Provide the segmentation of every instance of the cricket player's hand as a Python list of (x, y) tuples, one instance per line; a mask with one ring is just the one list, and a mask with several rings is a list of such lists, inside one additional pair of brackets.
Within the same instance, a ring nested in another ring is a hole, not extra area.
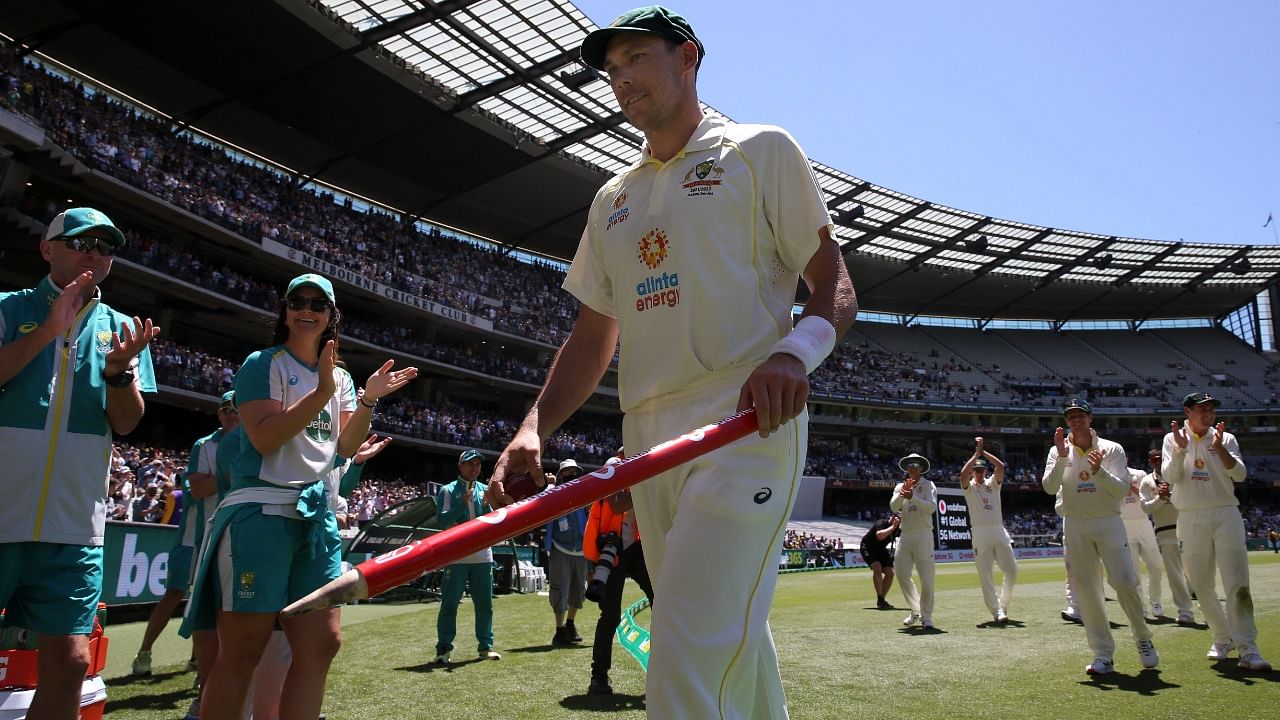
[(1054, 435), (1054, 442), (1059, 458), (1065, 458), (1069, 457), (1068, 453), (1068, 449), (1066, 441), (1066, 433), (1063, 427), (1060, 426), (1056, 428)]
[(753, 371), (741, 388), (737, 411), (742, 411), (754, 407), (757, 412), (759, 436), (765, 438), (784, 423), (796, 417), (804, 410), (809, 391), (807, 374), (801, 361), (791, 355), (775, 353)]
[(1216, 431), (1212, 440), (1211, 441), (1210, 450), (1213, 452), (1218, 453), (1223, 450), (1223, 441), (1225, 430), (1225, 422), (1220, 422), (1215, 425)]
[(975, 442), (975, 455), (980, 456), (984, 453), (984, 438), (980, 436), (974, 438)]
[(1171, 493), (1169, 484), (1166, 482), (1160, 482), (1158, 486), (1158, 493), (1159, 497), (1167, 499), (1170, 497)]
[[(50, 306), (45, 320), (39, 327), (37, 332), (43, 334), (46, 343), (51, 341), (71, 328), (84, 303), (82, 294), (93, 282), (93, 271), (87, 271), (82, 273), (67, 285)], [(125, 368), (118, 368), (117, 374)]]
[[(127, 322), (122, 325), (120, 332), (112, 332), (111, 349), (105, 354), (103, 374), (108, 377), (121, 374), (127, 370), (136, 356), (140, 354), (159, 333), (161, 329), (153, 325), (151, 318), (144, 320), (136, 316), (132, 318), (132, 326)], [(55, 301), (55, 305), (62, 300), (61, 296)]]
[(503, 451), (497, 460), (486, 491), (486, 499), (492, 508), (501, 508), (513, 503), (514, 499), (506, 493), (504, 483), (509, 476), (519, 473), (527, 473), (531, 475), (541, 474), (541, 455), (542, 441), (535, 430), (530, 428), (521, 428)]
[(1180, 425), (1176, 420), (1171, 422), (1171, 427), (1170, 431), (1177, 446), (1182, 449), (1186, 449), (1189, 444), (1189, 431), (1184, 424)]
[(1099, 472), (1104, 455), (1102, 451), (1094, 449), (1088, 455), (1088, 459), (1090, 463), (1091, 470), (1091, 474), (1095, 475)]
[(325, 398), (332, 397), (336, 391), (336, 382), (333, 376), (336, 365), (335, 341), (330, 338), (320, 350), (317, 366), (317, 384), (314, 392)]
[(352, 459), (353, 463), (359, 465), (367, 462), (378, 455), (386, 446), (392, 442), (392, 438), (388, 436), (379, 440), (378, 435), (375, 433), (369, 435), (356, 452)]

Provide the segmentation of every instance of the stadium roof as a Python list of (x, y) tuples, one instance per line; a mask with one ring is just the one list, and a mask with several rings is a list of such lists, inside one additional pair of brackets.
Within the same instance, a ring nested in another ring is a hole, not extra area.
[[(552, 257), (572, 257), (590, 200), (604, 177), (636, 159), (641, 134), (618, 113), (606, 82), (577, 61), (577, 46), (595, 24), (566, 0), (280, 0), (257, 3), (210, 3), (202, 0), (138, 1), (45, 0), (39, 3), (5, 3), (0, 12), (0, 31), (172, 117), (175, 124), (200, 130), (277, 162), (303, 180), (316, 179), (395, 208)], [(1185, 243), (1119, 237), (1030, 225), (929, 203), (814, 161), (814, 172), (829, 201), (864, 307), (899, 313), (1009, 318), (1066, 319), (1220, 316), (1249, 301), (1280, 272), (1280, 247)]]

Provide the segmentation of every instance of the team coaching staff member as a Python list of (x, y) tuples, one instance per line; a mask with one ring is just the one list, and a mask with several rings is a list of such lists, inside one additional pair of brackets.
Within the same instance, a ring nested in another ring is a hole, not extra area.
[[(753, 405), (759, 414), (759, 434), (644, 482), (633, 491), (638, 526), (645, 532), (643, 551), (656, 593), (646, 700), (649, 718), (786, 718), (786, 704), (767, 618), (776, 583), (778, 551), (802, 471), (807, 443), (807, 378), (854, 320), (856, 302), (823, 198), (802, 149), (782, 129), (703, 117), (695, 82), (704, 50), (686, 19), (665, 8), (653, 6), (631, 11), (583, 40), (583, 61), (605, 72), (622, 112), (646, 137), (638, 162), (603, 185), (592, 204), (586, 228), (564, 285), (582, 304), (573, 330), (555, 359), (542, 392), (499, 461), (490, 490), (500, 494), (505, 470), (540, 469), (542, 442), (594, 391), (620, 341), (619, 390), (625, 447), (649, 448), (673, 436)], [(792, 311), (798, 275), (812, 292), (800, 321), (793, 329)]]
[(91, 208), (72, 208), (54, 218), (38, 248), (51, 271), (34, 289), (0, 294), (0, 456), (6, 466), (0, 477), (0, 601), (8, 624), (30, 628), (38, 633), (40, 683), (30, 707), (30, 718), (72, 720), (78, 716), (81, 685), (88, 663), (88, 641), (101, 591), (107, 481), (113, 435), (131, 433), (144, 414), (143, 392), (156, 392), (148, 344), (159, 331), (149, 319), (129, 318), (103, 303), (99, 285), (111, 271), (114, 253), (126, 240), (106, 215)]

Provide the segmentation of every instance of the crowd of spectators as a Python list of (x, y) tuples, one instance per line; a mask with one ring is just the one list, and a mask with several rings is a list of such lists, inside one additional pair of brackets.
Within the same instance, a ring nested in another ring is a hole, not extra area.
[[(372, 279), (491, 321), (498, 330), (555, 345), (561, 343), (576, 314), (576, 301), (560, 289), (564, 271), (553, 263), (521, 262), (497, 248), (372, 209), (361, 211), (346, 201), (187, 133), (76, 81), (69, 80), (27, 60), (17, 60), (8, 48), (0, 56), (0, 106), (30, 118), (80, 161), (255, 242), (274, 241)], [(1016, 376), (994, 364), (973, 366), (959, 359), (882, 350), (864, 341), (841, 345), (811, 378), (815, 395), (857, 395), (914, 401), (974, 403), (994, 393), (1003, 404), (1056, 406), (1066, 388), (1092, 384), (1088, 394), (1098, 406), (1123, 405), (1132, 397), (1153, 397), (1173, 402), (1168, 379), (1145, 378), (1145, 386), (1105, 382), (1107, 371), (1090, 377)], [(272, 313), (279, 303), (279, 288), (141, 230), (126, 229), (131, 241), (120, 257)], [(348, 316), (346, 335), (438, 362), (537, 386), (545, 377), (545, 367), (510, 354), (486, 352), (460, 342), (419, 337), (412, 328)], [(374, 427), (451, 444), (498, 448), (513, 428), (496, 413), (444, 403), (404, 400), (381, 407)], [(158, 380), (167, 385), (214, 396), (229, 387), (239, 362), (158, 340), (154, 350)], [(843, 441), (813, 438), (805, 472), (858, 482), (892, 481), (899, 475), (888, 454), (855, 452)], [(594, 426), (564, 430), (548, 442), (548, 454), (599, 463), (621, 443), (616, 430)], [(26, 196), (5, 202), (23, 203), (23, 211), (46, 222), (61, 208), (55, 203)], [(1007, 482), (1038, 483), (1038, 468), (1011, 460)], [(164, 517), (165, 482), (160, 480), (142, 516)], [(934, 467), (940, 483), (955, 479), (960, 464)], [(988, 377), (992, 382), (956, 382), (955, 375)], [(1266, 387), (1272, 391), (1280, 369), (1267, 370)]]
[(784, 533), (783, 550), (796, 550), (801, 549), (810, 550), (829, 551), (844, 550), (843, 538), (831, 538), (807, 532), (802, 532), (788, 527)]
[(576, 315), (576, 300), (559, 288), (564, 273), (549, 263), (522, 263), (495, 247), (472, 242), (432, 226), (408, 224), (385, 212), (355, 210), (349, 200), (339, 203), (332, 193), (317, 190), (185, 132), (173, 132), (167, 121), (150, 116), (78, 82), (73, 82), (5, 53), (0, 78), (8, 90), (0, 95), (0, 106), (29, 116), (48, 133), (51, 139), (86, 164), (258, 243), (268, 239), (337, 265), (359, 275), (492, 321), (498, 330), (556, 345), (561, 344)]
[(1241, 509), (1245, 524), (1247, 537), (1251, 539), (1267, 539), (1269, 531), (1274, 530), (1280, 531), (1280, 505), (1273, 503), (1259, 503), (1255, 504), (1242, 505)]
[[(328, 191), (319, 190), (185, 131), (176, 133), (166, 120), (146, 114), (84, 84), (63, 78), (31, 62), (16, 60), (8, 49), (0, 60), (0, 106), (27, 115), (48, 132), (52, 139), (85, 163), (256, 242), (272, 240), (387, 285), (491, 321), (497, 330), (558, 346), (576, 317), (576, 300), (560, 289), (563, 271), (552, 263), (519, 261), (498, 248), (376, 210), (360, 211)], [(1169, 379), (1145, 378), (1143, 384), (1097, 383), (1098, 377), (1021, 377), (990, 367), (909, 352), (889, 353), (864, 342), (842, 346), (811, 378), (816, 394), (924, 402), (1020, 404), (1035, 407), (1054, 407), (1066, 391), (1088, 396), (1097, 407), (1132, 405), (1132, 399), (1148, 397), (1177, 404)], [(134, 232), (134, 241), (124, 255), (253, 306), (274, 309), (277, 289), (181, 250), (170, 251), (159, 265), (154, 262), (161, 241)], [(484, 358), (481, 370), (535, 384), (545, 371), (514, 360)], [(444, 362), (477, 360), (463, 349), (432, 350), (429, 356)], [(46, 221), (61, 208), (51, 204), (32, 214)], [(952, 373), (988, 378), (991, 382), (958, 382)]]
[(120, 441), (113, 445), (107, 496), (107, 519), (126, 521), (177, 524), (181, 516), (179, 505), (180, 494), (174, 494), (181, 488), (182, 476), (187, 466), (187, 452), (147, 446), (134, 446)]

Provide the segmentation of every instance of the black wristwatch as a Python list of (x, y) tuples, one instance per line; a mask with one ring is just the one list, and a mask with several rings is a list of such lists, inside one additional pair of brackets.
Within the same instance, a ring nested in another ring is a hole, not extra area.
[(124, 388), (133, 384), (135, 380), (135, 374), (133, 368), (129, 367), (120, 374), (112, 376), (103, 375), (103, 379), (105, 384), (110, 387), (120, 388)]

